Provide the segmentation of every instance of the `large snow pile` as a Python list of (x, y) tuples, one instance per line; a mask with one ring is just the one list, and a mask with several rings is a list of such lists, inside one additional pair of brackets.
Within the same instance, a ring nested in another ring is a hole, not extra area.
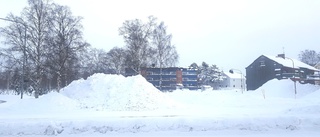
[[(298, 82), (294, 83), (293, 81), (288, 79), (282, 80), (281, 80), (274, 79), (269, 81), (262, 86), (255, 91), (258, 91), (260, 93), (266, 94), (265, 95), (266, 97), (270, 97), (289, 98), (300, 98), (305, 96), (319, 89), (319, 86), (317, 86), (309, 84), (301, 84)], [(296, 90), (297, 94), (295, 94), (295, 84), (296, 86)]]
[(151, 110), (163, 108), (171, 108), (177, 105), (168, 97), (157, 89), (150, 83), (148, 82), (141, 75), (130, 77), (126, 77), (119, 75), (95, 74), (85, 80), (84, 79), (78, 80), (73, 82), (60, 92), (70, 98), (77, 100), (79, 103), (81, 108), (91, 108), (97, 110), (127, 111), (138, 111)]
[[(266, 99), (267, 98), (276, 98), (282, 102), (286, 101), (285, 100), (294, 102), (293, 106), (286, 111), (287, 114), (320, 114), (320, 86), (316, 85), (308, 84), (301, 84), (298, 82), (294, 83), (294, 82), (288, 79), (286, 80), (280, 80), (274, 79), (269, 81), (255, 91), (253, 91), (257, 94), (265, 94)], [(295, 91), (295, 85), (296, 87), (296, 94)], [(289, 99), (295, 99), (293, 100), (287, 100)], [(276, 102), (279, 104), (280, 102)]]

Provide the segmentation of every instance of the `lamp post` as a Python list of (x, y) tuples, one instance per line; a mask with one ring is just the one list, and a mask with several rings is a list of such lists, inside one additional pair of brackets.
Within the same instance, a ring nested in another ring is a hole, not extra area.
[(244, 90), (243, 83), (243, 76), (241, 71), (237, 69), (231, 69), (228, 71), (232, 74), (234, 74), (234, 71), (238, 71), (241, 76), (241, 87), (242, 95)]
[(293, 73), (294, 89), (295, 97), (295, 99), (297, 94), (296, 85), (295, 72), (294, 63), (293, 59), (286, 57), (284, 57), (291, 60), (292, 61)]
[(21, 99), (23, 98), (24, 84), (25, 67), (26, 61), (26, 47), (27, 41), (26, 43), (27, 37), (26, 38), (27, 30), (27, 25), (24, 23), (17, 21), (4, 18), (0, 18), (0, 20), (2, 20), (11, 22), (19, 24), (22, 24), (23, 25), (25, 30), (24, 33), (24, 37), (23, 52), (23, 56), (22, 71), (21, 86)]

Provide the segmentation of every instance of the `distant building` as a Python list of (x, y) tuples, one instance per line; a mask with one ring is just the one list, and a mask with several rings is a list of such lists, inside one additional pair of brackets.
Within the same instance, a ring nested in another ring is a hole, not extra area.
[(314, 66), (316, 69), (320, 69), (320, 62), (318, 63)]
[[(316, 72), (318, 73), (315, 73), (315, 83), (316, 85), (320, 85), (320, 72)], [(314, 66), (315, 68), (320, 70), (320, 62), (318, 63)]]
[(244, 75), (243, 77), (243, 74), (237, 73), (223, 72), (224, 77), (223, 81), (220, 82), (219, 85), (220, 88), (233, 89), (238, 89), (245, 90), (245, 83), (246, 79)]
[(198, 82), (198, 78), (197, 71), (194, 69), (190, 69), (178, 67), (170, 67), (166, 68), (141, 68), (141, 71), (138, 73), (131, 69), (126, 69), (126, 76), (130, 76), (139, 74), (139, 73), (144, 77), (145, 77), (147, 81), (151, 83), (157, 88), (162, 91), (168, 91), (175, 90), (178, 88), (184, 88), (192, 90), (199, 89)]
[(252, 63), (247, 67), (246, 68), (246, 80), (247, 90), (254, 90), (258, 88), (268, 81), (275, 78), (279, 79), (287, 79), (289, 78), (295, 81), (299, 81), (301, 83), (309, 83), (314, 84), (314, 80), (310, 79), (310, 77), (314, 76), (315, 72), (319, 72), (319, 70), (300, 61), (286, 57), (285, 56), (284, 54), (280, 54), (277, 56), (272, 56), (262, 55), (259, 57)]

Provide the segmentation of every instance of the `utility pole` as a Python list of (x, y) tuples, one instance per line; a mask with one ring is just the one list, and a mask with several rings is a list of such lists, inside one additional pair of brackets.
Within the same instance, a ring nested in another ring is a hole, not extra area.
[(291, 60), (292, 61), (293, 71), (293, 75), (294, 87), (295, 99), (297, 95), (296, 85), (295, 72), (294, 62), (293, 59), (286, 57), (284, 57)]

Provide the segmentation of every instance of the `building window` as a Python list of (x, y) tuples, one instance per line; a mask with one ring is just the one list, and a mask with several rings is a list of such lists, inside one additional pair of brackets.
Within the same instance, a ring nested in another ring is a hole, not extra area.
[(260, 61), (260, 67), (264, 67), (265, 65), (265, 61)]
[(162, 78), (162, 81), (169, 81), (171, 79), (167, 78)]

